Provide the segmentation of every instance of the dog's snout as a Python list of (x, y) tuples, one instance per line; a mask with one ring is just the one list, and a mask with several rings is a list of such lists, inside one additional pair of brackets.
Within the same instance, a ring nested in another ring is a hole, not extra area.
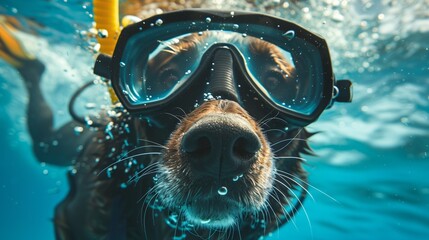
[(261, 147), (261, 143), (257, 135), (248, 122), (239, 116), (224, 114), (222, 115), (215, 115), (207, 116), (199, 121), (185, 133), (181, 142), (181, 147), (182, 153), (186, 155), (186, 159), (190, 162), (192, 169), (196, 174), (209, 175), (215, 177), (225, 178), (235, 176), (246, 171), (252, 163), (256, 160), (256, 156)]

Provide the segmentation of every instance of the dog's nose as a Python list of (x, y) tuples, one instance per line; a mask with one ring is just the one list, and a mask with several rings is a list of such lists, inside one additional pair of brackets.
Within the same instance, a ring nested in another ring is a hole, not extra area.
[(191, 163), (191, 168), (196, 175), (208, 175), (217, 178), (226, 178), (236, 176), (245, 172), (256, 159), (258, 151), (261, 149), (261, 143), (257, 135), (248, 122), (243, 118), (234, 114), (220, 114), (218, 115), (209, 115), (198, 121), (184, 134), (181, 143), (181, 149), (186, 158)]

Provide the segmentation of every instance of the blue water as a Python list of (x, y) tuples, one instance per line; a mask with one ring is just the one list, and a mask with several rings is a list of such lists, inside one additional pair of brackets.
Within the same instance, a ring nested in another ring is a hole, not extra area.
[[(312, 131), (322, 131), (311, 139), (311, 145), (319, 156), (307, 157), (310, 182), (325, 194), (315, 189), (310, 189), (314, 199), (308, 198), (305, 203), (306, 212), (301, 210), (294, 221), (273, 234), (270, 239), (429, 239), (429, 231), (429, 10), (429, 2), (424, 0), (392, 1), (341, 1), (337, 0), (305, 1), (296, 5), (283, 0), (265, 1), (232, 1), (214, 0), (204, 2), (203, 7), (255, 10), (288, 18), (324, 36), (329, 44), (337, 78), (350, 78), (354, 80), (354, 100), (352, 104), (338, 104), (323, 113), (319, 121), (308, 127)], [(67, 169), (40, 165), (31, 152), (31, 143), (25, 124), (25, 109), (28, 98), (19, 76), (15, 70), (0, 59), (0, 124), (2, 131), (0, 138), (0, 239), (54, 239), (52, 220), (54, 207), (69, 190), (64, 176)], [(91, 72), (93, 58), (86, 41), (78, 33), (91, 27), (91, 1), (64, 0), (47, 1), (5, 0), (0, 0), (0, 13), (33, 19), (44, 26), (36, 35), (20, 34), (27, 48), (46, 64), (47, 70), (42, 81), (42, 88), (55, 113), (55, 125), (59, 126), (70, 119), (67, 113), (66, 105), (73, 91), (86, 81), (93, 79)]]

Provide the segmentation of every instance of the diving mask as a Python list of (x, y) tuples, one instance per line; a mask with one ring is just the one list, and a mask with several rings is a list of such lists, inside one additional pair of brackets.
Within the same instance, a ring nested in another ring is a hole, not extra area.
[(333, 74), (328, 48), (324, 39), (293, 23), (278, 18), (256, 13), (194, 10), (184, 10), (155, 16), (124, 28), (120, 35), (112, 57), (100, 54), (95, 64), (94, 71), (97, 75), (110, 79), (114, 90), (124, 107), (131, 112), (146, 115), (175, 107), (183, 107), (186, 98), (192, 98), (186, 104), (197, 103), (203, 98), (228, 99), (236, 101), (255, 117), (275, 112), (277, 116), (296, 126), (304, 126), (316, 120), (323, 111), (335, 101), (344, 102), (351, 102), (351, 82), (347, 80), (336, 81)]

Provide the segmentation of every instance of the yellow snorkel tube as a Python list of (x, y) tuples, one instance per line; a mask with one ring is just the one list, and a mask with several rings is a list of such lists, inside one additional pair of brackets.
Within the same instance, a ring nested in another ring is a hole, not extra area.
[[(106, 55), (112, 56), (121, 30), (119, 19), (119, 0), (93, 0), (93, 5), (94, 19), (96, 27), (98, 33), (96, 37), (100, 45), (99, 52)], [(135, 22), (140, 21), (140, 19), (134, 16), (127, 16), (129, 15), (123, 17), (122, 22), (122, 26), (124, 27)], [(115, 104), (119, 101), (113, 89), (109, 86), (108, 90), (111, 98), (111, 102)]]
[(100, 52), (108, 55), (112, 55), (117, 41), (118, 36), (120, 32), (119, 17), (119, 5), (118, 0), (94, 0), (93, 5), (94, 19), (96, 24), (96, 28), (100, 31), (107, 31), (108, 35), (107, 36), (99, 34), (97, 36), (98, 41), (100, 44)]
[[(96, 38), (100, 44), (100, 52), (107, 55), (112, 55), (120, 32), (119, 17), (119, 0), (93, 0), (93, 4), (94, 20), (96, 24), (96, 28), (99, 32), (103, 32), (108, 34), (97, 34)], [(108, 89), (110, 95), (111, 101), (114, 104), (118, 102), (118, 98), (110, 86)]]

